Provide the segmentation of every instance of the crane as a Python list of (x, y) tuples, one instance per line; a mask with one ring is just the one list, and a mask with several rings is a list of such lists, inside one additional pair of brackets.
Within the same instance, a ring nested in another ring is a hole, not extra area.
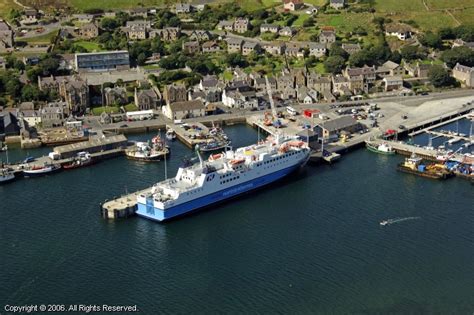
[[(272, 123), (274, 127), (279, 128), (283, 126), (281, 122), (278, 118), (278, 114), (276, 110), (272, 95), (271, 85), (270, 84), (267, 76), (265, 76), (265, 80), (266, 84), (267, 92), (269, 99), (270, 104), (273, 118), (273, 122)], [(266, 114), (265, 117), (266, 120), (268, 124), (269, 122)]]

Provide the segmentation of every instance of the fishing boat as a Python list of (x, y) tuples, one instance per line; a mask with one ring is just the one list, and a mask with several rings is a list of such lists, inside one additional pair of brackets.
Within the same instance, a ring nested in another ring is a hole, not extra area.
[(340, 159), (341, 155), (340, 154), (335, 152), (331, 152), (327, 150), (323, 150), (322, 153), (322, 159), (328, 163), (330, 163), (330, 164)]
[(199, 150), (202, 152), (208, 152), (220, 150), (230, 146), (231, 142), (230, 140), (222, 139), (213, 139), (203, 144), (199, 145)]
[(23, 176), (28, 178), (31, 177), (38, 177), (47, 175), (61, 170), (61, 165), (57, 164), (50, 164), (46, 163), (42, 166), (34, 166), (24, 169), (23, 170)]
[(196, 152), (200, 161), (194, 164), (188, 163), (179, 168), (175, 177), (156, 183), (149, 192), (138, 194), (137, 199), (137, 209), (136, 214), (141, 217), (161, 222), (177, 217), (202, 208), (221, 202), (272, 183), (287, 176), (306, 164), (310, 155), (310, 149), (307, 144), (292, 137), (282, 136), (277, 136), (276, 139), (268, 140), (263, 143), (226, 151), (220, 155), (213, 155), (207, 160), (203, 160), (197, 147)]
[(3, 184), (10, 182), (14, 180), (15, 180), (15, 176), (12, 170), (4, 168), (0, 169), (0, 185)]
[(159, 135), (152, 139), (151, 144), (148, 142), (136, 142), (134, 146), (130, 148), (125, 151), (126, 156), (128, 159), (147, 162), (151, 162), (160, 161), (164, 157), (169, 154), (169, 148), (167, 148), (165, 144)]
[(165, 136), (167, 140), (172, 141), (174, 141), (176, 138), (176, 134), (174, 130), (170, 129), (169, 128), (166, 132)]
[(428, 178), (435, 179), (446, 179), (452, 176), (454, 174), (445, 168), (444, 164), (429, 164), (427, 165), (422, 163), (422, 159), (414, 154), (413, 153), (411, 157), (406, 158), (404, 162), (399, 164), (396, 170), (403, 172), (412, 174)]
[(382, 142), (382, 143), (378, 145), (374, 144), (369, 141), (366, 141), (366, 147), (369, 151), (381, 154), (390, 155), (392, 155), (396, 153), (391, 146), (386, 143), (387, 142)]
[(72, 169), (79, 168), (87, 166), (92, 165), (94, 162), (91, 156), (88, 152), (79, 152), (74, 160), (70, 163), (68, 163), (64, 165), (63, 166), (64, 169)]

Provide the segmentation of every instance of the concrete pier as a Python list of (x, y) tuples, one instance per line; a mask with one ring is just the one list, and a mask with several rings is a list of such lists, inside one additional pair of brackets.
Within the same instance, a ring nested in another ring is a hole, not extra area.
[(134, 215), (137, 209), (137, 196), (143, 193), (149, 193), (151, 190), (151, 188), (147, 188), (133, 193), (122, 196), (106, 202), (101, 206), (102, 217), (109, 219), (125, 218)]

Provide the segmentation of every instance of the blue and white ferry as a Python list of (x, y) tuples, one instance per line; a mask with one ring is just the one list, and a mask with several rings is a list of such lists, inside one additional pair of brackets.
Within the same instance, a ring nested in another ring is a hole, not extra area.
[(204, 161), (197, 150), (200, 161), (196, 164), (180, 168), (174, 178), (165, 180), (154, 185), (149, 193), (140, 194), (137, 198), (137, 215), (149, 219), (157, 221), (164, 221), (225, 200), (271, 183), (286, 176), (307, 163), (310, 155), (310, 149), (306, 143), (294, 137), (276, 136), (275, 138), (269, 137), (266, 141), (253, 145), (223, 152), (218, 154), (211, 155), (208, 160)]

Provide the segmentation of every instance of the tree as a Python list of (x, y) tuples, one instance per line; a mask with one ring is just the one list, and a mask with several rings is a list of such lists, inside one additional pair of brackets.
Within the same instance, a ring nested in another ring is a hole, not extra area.
[(338, 56), (342, 57), (346, 62), (349, 57), (349, 54), (337, 43), (333, 43), (330, 47), (329, 52), (329, 56)]
[(324, 64), (326, 71), (327, 71), (334, 74), (339, 73), (340, 73), (343, 68), (345, 64), (345, 60), (340, 56), (331, 56), (329, 57), (328, 57), (324, 63)]
[(438, 49), (442, 47), (442, 39), (440, 35), (429, 31), (427, 32), (421, 36), (419, 40), (422, 45), (429, 47)]
[(23, 101), (27, 101), (36, 100), (36, 101), (40, 100), (41, 96), (41, 92), (36, 85), (29, 84), (24, 86), (23, 86), (21, 90), (21, 98)]
[(310, 27), (314, 26), (315, 20), (314, 22), (314, 18), (310, 17), (306, 19), (303, 23), (303, 27)]
[(433, 66), (429, 71), (428, 76), (431, 83), (436, 87), (451, 86), (455, 84), (455, 79), (450, 76), (448, 71), (444, 68), (441, 66)]
[(145, 53), (140, 53), (137, 57), (137, 64), (141, 66), (143, 66), (145, 64), (147, 57)]
[(52, 57), (48, 57), (42, 60), (41, 60), (38, 66), (41, 69), (44, 76), (48, 76), (56, 73), (59, 67), (59, 61), (56, 59)]
[(448, 27), (444, 27), (446, 28), (442, 28), (438, 31), (438, 35), (444, 40), (449, 39), (455, 39), (456, 36), (453, 29)]
[(242, 67), (246, 67), (248, 64), (244, 57), (240, 54), (235, 53), (231, 53), (226, 56), (225, 61), (229, 66), (234, 67), (238, 66), (244, 68)]
[(102, 19), (100, 25), (101, 28), (107, 31), (113, 31), (118, 27), (120, 26), (116, 19), (106, 17)]
[(462, 46), (460, 47), (456, 47), (450, 50), (447, 50), (442, 53), (441, 58), (448, 66), (452, 68), (458, 63), (470, 67), (474, 66), (474, 51), (467, 47)]
[(418, 48), (419, 47), (413, 46), (405, 46), (400, 49), (400, 53), (403, 59), (408, 60), (414, 60), (418, 59), (423, 58), (423, 55)]

